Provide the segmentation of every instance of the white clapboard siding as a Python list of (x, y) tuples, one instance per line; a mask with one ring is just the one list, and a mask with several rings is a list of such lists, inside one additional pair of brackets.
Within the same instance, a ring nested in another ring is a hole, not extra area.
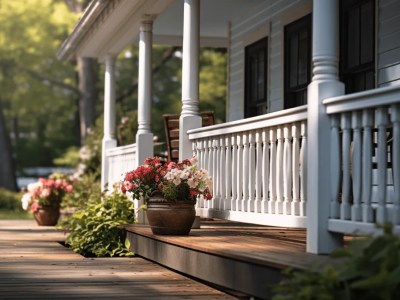
[(400, 228), (400, 107), (400, 86), (393, 86), (327, 99), (325, 100), (326, 110), (331, 119), (331, 146), (332, 152), (330, 168), (331, 172), (331, 208), (329, 224), (329, 229), (334, 232), (367, 234), (377, 232), (376, 224), (392, 223), (398, 232)]
[(400, 83), (400, 1), (386, 0), (379, 0), (378, 29), (378, 34), (379, 38), (377, 39), (378, 45), (378, 82), (379, 86), (386, 86)]
[(193, 154), (199, 158), (199, 166), (208, 170), (213, 179), (213, 199), (209, 201), (197, 201), (197, 211), (200, 216), (211, 217), (258, 224), (292, 227), (306, 227), (306, 194), (305, 190), (306, 182), (306, 119), (307, 115), (306, 106), (296, 108), (238, 121), (188, 131), (193, 148)]
[[(265, 1), (252, 7), (249, 1), (249, 10), (238, 18), (231, 21), (229, 61), (229, 102), (227, 118), (230, 121), (242, 119), (244, 116), (244, 76), (243, 76), (245, 53), (245, 47), (255, 41), (253, 38), (249, 40), (259, 29), (267, 26), (269, 28), (268, 39), (268, 46), (270, 50), (268, 64), (268, 85), (267, 89), (268, 107), (269, 112), (279, 111), (283, 109), (283, 38), (283, 25), (282, 18), (288, 16), (292, 18), (299, 11), (298, 7), (303, 7), (312, 1), (300, 0), (289, 1), (281, 0), (275, 1)], [(259, 39), (266, 37), (259, 35)]]

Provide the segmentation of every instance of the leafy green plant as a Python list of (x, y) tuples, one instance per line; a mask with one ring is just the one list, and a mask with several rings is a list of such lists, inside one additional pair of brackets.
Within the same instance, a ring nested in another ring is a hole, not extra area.
[(333, 253), (333, 257), (344, 260), (339, 263), (334, 265), (328, 265), (319, 272), (315, 270), (298, 271), (292, 270), (286, 270), (285, 273), (289, 278), (282, 281), (273, 289), (276, 293), (272, 300), (337, 300), (335, 299), (348, 300), (362, 299), (365, 300), (381, 300), (400, 299), (400, 237), (393, 234), (392, 225), (383, 226), (384, 234), (377, 237), (370, 237), (363, 239), (355, 240), (346, 248), (340, 250)]
[(115, 256), (131, 256), (134, 254), (129, 251), (129, 243), (126, 239), (126, 234), (122, 228), (123, 225), (131, 224), (135, 222), (135, 216), (133, 202), (123, 195), (115, 192), (109, 195), (105, 195), (103, 199), (99, 198), (88, 201), (81, 210), (68, 217), (62, 221), (61, 227), (71, 232), (66, 239), (66, 244), (70, 246), (74, 251), (85, 256), (110, 257)]
[(97, 178), (97, 174), (89, 174), (83, 176), (78, 180), (73, 181), (73, 191), (65, 195), (61, 204), (61, 208), (69, 210), (70, 209), (75, 209), (79, 210), (83, 208), (87, 202), (94, 201), (101, 198), (102, 196), (100, 183)]
[(5, 210), (21, 211), (23, 210), (21, 204), (21, 193), (14, 192), (1, 188), (0, 189), (0, 209)]

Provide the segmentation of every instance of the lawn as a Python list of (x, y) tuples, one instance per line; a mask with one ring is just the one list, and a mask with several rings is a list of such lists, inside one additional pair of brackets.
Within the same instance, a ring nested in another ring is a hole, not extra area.
[(0, 220), (9, 219), (33, 219), (33, 214), (28, 212), (22, 211), (18, 211), (10, 210), (0, 209)]

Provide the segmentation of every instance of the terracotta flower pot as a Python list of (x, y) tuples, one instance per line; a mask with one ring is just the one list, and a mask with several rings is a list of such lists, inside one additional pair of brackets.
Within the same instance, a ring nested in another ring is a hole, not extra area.
[(56, 225), (60, 216), (60, 211), (59, 207), (49, 206), (39, 206), (38, 210), (34, 212), (34, 217), (36, 221), (39, 226), (52, 226)]
[(153, 234), (164, 235), (188, 235), (190, 231), (195, 218), (195, 210), (194, 206), (197, 201), (184, 201), (170, 202), (163, 198), (161, 194), (155, 194), (148, 200), (146, 214)]

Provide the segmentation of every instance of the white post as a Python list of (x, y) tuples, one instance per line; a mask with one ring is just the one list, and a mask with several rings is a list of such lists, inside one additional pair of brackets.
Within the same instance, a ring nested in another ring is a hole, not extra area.
[(330, 120), (322, 103), (323, 99), (343, 94), (344, 86), (338, 79), (338, 53), (339, 21), (338, 0), (313, 0), (313, 51), (312, 55), (313, 67), (313, 76), (312, 81), (308, 88), (308, 146), (307, 175), (309, 179), (307, 189), (307, 252), (314, 253), (328, 253), (341, 245), (342, 235), (332, 233), (328, 231), (328, 225), (330, 201), (329, 197), (331, 188), (330, 175)]
[(138, 131), (136, 135), (137, 152), (136, 153), (136, 164), (138, 165), (142, 164), (147, 157), (153, 156), (153, 135), (150, 127), (151, 123), (152, 81), (152, 30), (153, 20), (151, 16), (146, 16), (141, 23), (140, 29), (139, 52), (138, 90)]
[(188, 130), (201, 127), (201, 118), (199, 115), (198, 101), (199, 103), (199, 56), (200, 34), (200, 0), (184, 0), (184, 7), (183, 41), (182, 68), (182, 110), (180, 118), (179, 155), (179, 161), (191, 157), (191, 143), (186, 134)]
[(115, 130), (116, 126), (115, 121), (116, 116), (115, 107), (115, 56), (108, 55), (105, 59), (105, 77), (104, 100), (104, 127), (102, 143), (101, 187), (103, 192), (108, 183), (109, 167), (108, 160), (106, 155), (107, 149), (113, 148), (117, 146), (117, 142), (115, 138)]

